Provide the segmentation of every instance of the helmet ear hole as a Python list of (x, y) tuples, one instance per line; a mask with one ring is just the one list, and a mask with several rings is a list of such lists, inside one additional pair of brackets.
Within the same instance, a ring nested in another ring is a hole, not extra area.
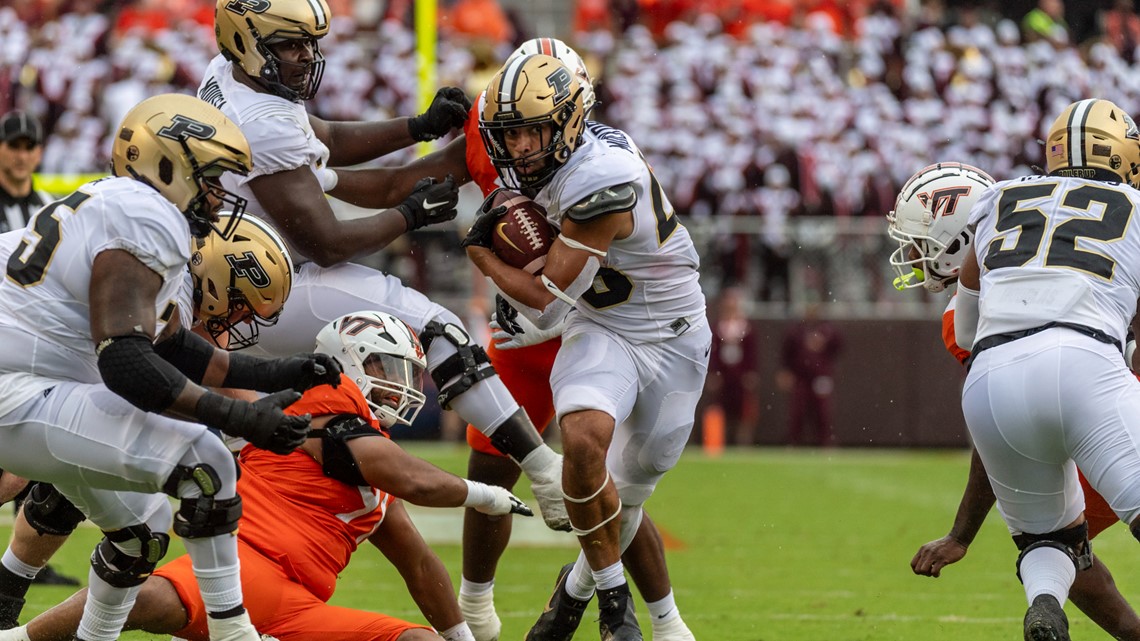
[(242, 55), (246, 55), (246, 48), (243, 40), (240, 35), (235, 33), (233, 38), (234, 42), (234, 46), (237, 51)]
[(166, 185), (172, 185), (174, 177), (174, 169), (172, 161), (168, 157), (164, 156), (160, 160), (158, 166), (159, 172), (158, 176), (162, 183)]

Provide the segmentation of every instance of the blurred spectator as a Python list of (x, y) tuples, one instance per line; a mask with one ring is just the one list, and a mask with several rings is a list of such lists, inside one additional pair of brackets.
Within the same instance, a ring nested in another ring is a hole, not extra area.
[(472, 40), (485, 40), (495, 44), (512, 43), (515, 34), (510, 21), (497, 0), (459, 0), (442, 16), (441, 23), (444, 31)]
[[(1064, 18), (1065, 10), (1063, 0), (1038, 0), (1037, 6), (1023, 17), (1021, 25), (1024, 36), (1029, 43), (1039, 39), (1052, 41), (1059, 39), (1067, 39), (1068, 26)], [(1060, 37), (1064, 34), (1064, 38)]]
[(20, 111), (12, 111), (0, 118), (0, 233), (24, 228), (32, 215), (51, 200), (46, 194), (35, 189), (33, 173), (39, 165), (43, 154), (43, 135), (41, 125), (33, 115)]
[(713, 341), (705, 397), (721, 407), (725, 418), (726, 432), (732, 445), (754, 446), (759, 414), (759, 340), (742, 307), (743, 291), (731, 286), (721, 292), (713, 319)]
[[(834, 326), (819, 317), (819, 306), (812, 306), (806, 312), (801, 322), (794, 323), (785, 334), (781, 352), (781, 363), (776, 382), (782, 391), (789, 393), (788, 440), (790, 445), (810, 444), (820, 446), (835, 445), (832, 427), (832, 396), (834, 389), (834, 371), (836, 359), (842, 350), (842, 338)], [(810, 441), (805, 441), (803, 430), (806, 421), (810, 421), (815, 432)]]
[(1135, 10), (1132, 0), (1116, 0), (1112, 8), (1101, 12), (1100, 17), (1101, 29), (1107, 41), (1113, 45), (1118, 53), (1126, 63), (1131, 64), (1135, 61), (1136, 49), (1140, 42), (1140, 19)]
[(761, 276), (759, 296), (762, 301), (789, 301), (789, 261), (792, 249), (788, 231), (788, 219), (801, 210), (801, 197), (790, 185), (790, 173), (782, 164), (773, 164), (767, 168), (764, 174), (764, 187), (756, 192), (757, 207), (762, 217), (759, 254)]

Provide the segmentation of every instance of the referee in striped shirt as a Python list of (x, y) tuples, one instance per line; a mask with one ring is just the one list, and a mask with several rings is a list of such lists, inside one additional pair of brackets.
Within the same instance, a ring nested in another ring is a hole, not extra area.
[(35, 189), (33, 183), (33, 173), (39, 165), (43, 154), (43, 135), (41, 126), (34, 116), (22, 111), (12, 111), (0, 118), (0, 233), (24, 228), (32, 215), (51, 199), (45, 194)]

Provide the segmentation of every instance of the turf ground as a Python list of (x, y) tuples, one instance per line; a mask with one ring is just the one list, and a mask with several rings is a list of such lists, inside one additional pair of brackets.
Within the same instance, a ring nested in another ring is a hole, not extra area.
[[(760, 449), (729, 451), (714, 460), (693, 449), (664, 480), (647, 507), (672, 540), (668, 556), (678, 604), (698, 639), (732, 641), (915, 641), (1020, 639), (1025, 600), (1012, 568), (1016, 552), (997, 514), (991, 514), (966, 558), (937, 579), (913, 576), (908, 562), (919, 545), (947, 531), (967, 474), (967, 452)], [(573, 541), (529, 523), (501, 563), (496, 592), (505, 641), (520, 641), (546, 601), (557, 569), (575, 556)], [(341, 605), (383, 611), (415, 621), (423, 621), (398, 577), (374, 548), (360, 549), (332, 601)], [(1096, 539), (1095, 552), (1108, 563), (1125, 597), (1140, 595), (1136, 541), (1118, 524)], [(416, 511), (414, 518), (459, 581), (458, 510)], [(58, 567), (70, 574), (86, 576), (86, 559), (99, 534), (85, 527), (57, 558)], [(452, 445), (412, 445), (408, 449), (456, 473), (465, 469), (466, 450)], [(68, 596), (70, 588), (36, 588), (30, 593), (26, 617)], [(1069, 604), (1074, 639), (1103, 641), (1110, 638)], [(597, 639), (593, 606), (576, 638)], [(647, 638), (651, 637), (643, 603), (637, 602)], [(130, 632), (125, 639), (159, 638)], [(519, 495), (529, 500), (528, 490), (520, 488)]]

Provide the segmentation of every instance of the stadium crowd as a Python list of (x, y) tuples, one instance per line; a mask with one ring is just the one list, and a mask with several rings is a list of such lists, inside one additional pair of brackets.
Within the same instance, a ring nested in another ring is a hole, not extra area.
[[(758, 217), (759, 242), (724, 236), (723, 263), (745, 262), (758, 253), (764, 274), (786, 272), (789, 217), (799, 215), (880, 216), (890, 209), (905, 178), (933, 158), (953, 158), (982, 167), (999, 179), (1030, 173), (1045, 162), (1040, 140), (1051, 115), (1081, 96), (1099, 95), (1135, 112), (1140, 108), (1140, 76), (1135, 67), (1140, 19), (1126, 0), (1098, 13), (1091, 37), (1071, 38), (1060, 0), (1043, 0), (1018, 23), (993, 11), (969, 7), (950, 10), (931, 0), (908, 13), (899, 2), (759, 1), (749, 3), (643, 2), (602, 3), (583, 0), (576, 5), (572, 43), (586, 57), (598, 80), (600, 104), (595, 116), (627, 131), (639, 142), (679, 211), (697, 221), (713, 217)], [(145, 97), (164, 91), (193, 91), (215, 49), (210, 1), (112, 3), (25, 0), (0, 8), (0, 109), (23, 108), (41, 116), (48, 131), (42, 173), (100, 172), (107, 164), (109, 126)], [(411, 29), (411, 2), (391, 2), (382, 10), (345, 0), (335, 3), (332, 32), (321, 45), (328, 59), (322, 90), (309, 109), (331, 120), (380, 119), (417, 112), (415, 35)], [(459, 85), (476, 95), (528, 27), (491, 0), (442, 2), (438, 83)], [(497, 18), (474, 25), (462, 17), (465, 9)], [(405, 163), (416, 151), (402, 150), (384, 161)], [(728, 265), (727, 273), (754, 271)]]

